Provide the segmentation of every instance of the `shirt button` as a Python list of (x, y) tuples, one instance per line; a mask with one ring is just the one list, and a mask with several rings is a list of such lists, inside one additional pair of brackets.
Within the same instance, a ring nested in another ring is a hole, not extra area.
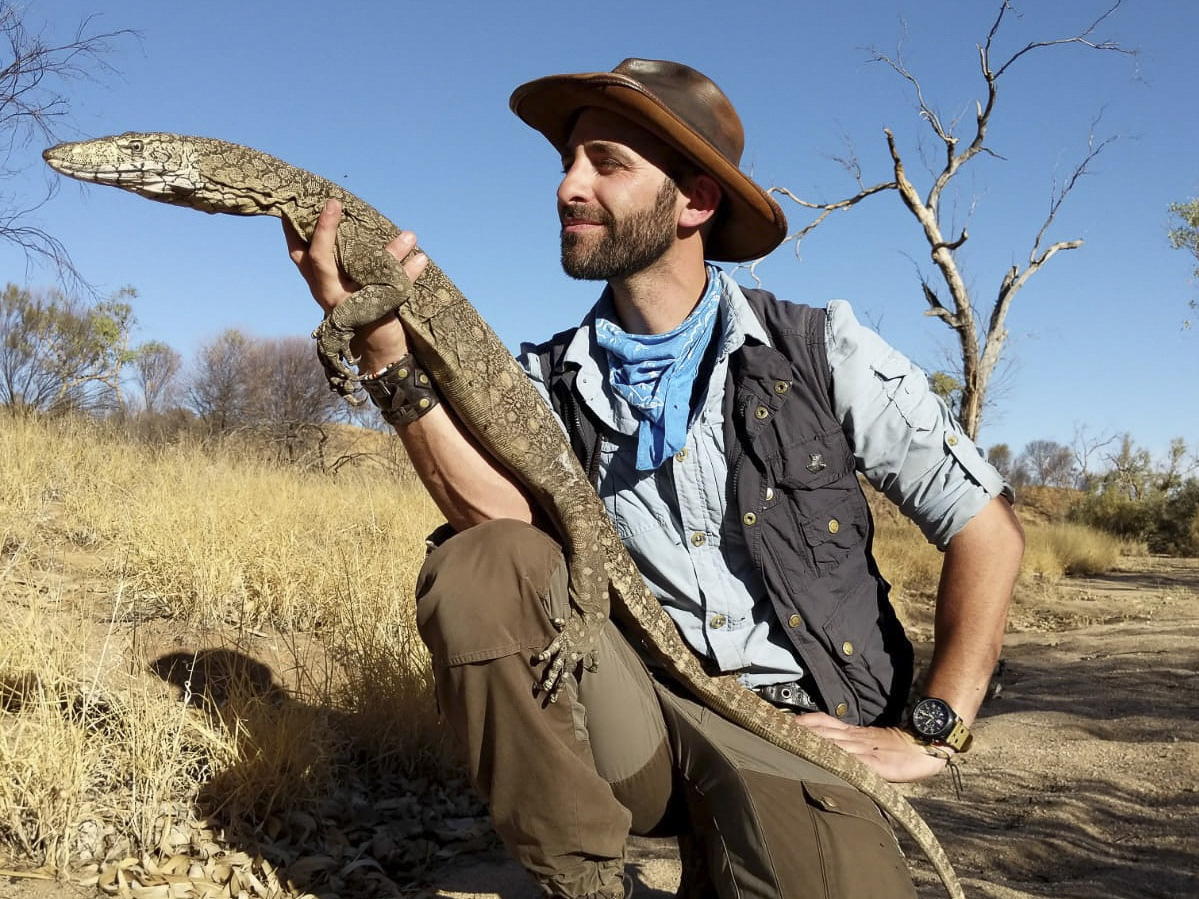
[(840, 526), (838, 519), (831, 519), (828, 523), (827, 527), (830, 534), (836, 534), (839, 532)]
[(792, 614), (788, 619), (788, 626), (792, 628), (799, 628), (802, 624), (802, 617), (798, 614)]
[(703, 546), (706, 542), (706, 535), (701, 532), (694, 532), (690, 539), (692, 544), (697, 547)]
[(743, 517), (743, 523), (747, 526), (753, 526), (757, 520), (757, 515), (753, 512), (746, 512)]
[(684, 448), (678, 451), (675, 455), (675, 460), (681, 463), (687, 458), (688, 454), (688, 450)]
[(839, 718), (844, 717), (848, 711), (848, 707), (846, 703), (842, 702), (837, 705), (834, 710), (834, 714)]
[(851, 641), (845, 641), (842, 645), (842, 649), (843, 653), (847, 656), (851, 656), (854, 651), (854, 647)]
[(789, 391), (790, 385), (787, 381), (777, 381), (774, 386), (774, 390), (777, 394), (781, 395), (785, 394)]
[(758, 406), (755, 411), (754, 414), (757, 419), (762, 420), (766, 419), (771, 414), (768, 408), (764, 406)]
[(775, 493), (774, 489), (768, 486), (765, 490), (765, 500), (769, 501), (773, 500)]
[(710, 621), (710, 626), (714, 629), (720, 629), (725, 625), (726, 619), (724, 615), (720, 614), (715, 614)]

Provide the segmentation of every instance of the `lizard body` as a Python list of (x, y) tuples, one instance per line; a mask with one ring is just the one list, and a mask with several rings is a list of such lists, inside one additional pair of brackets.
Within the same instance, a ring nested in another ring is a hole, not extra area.
[(405, 325), (420, 360), (457, 416), (489, 454), (518, 479), (556, 527), (568, 560), (572, 615), (539, 658), (549, 663), (541, 685), (555, 698), (564, 670), (582, 664), (591, 668), (596, 639), (611, 609), (621, 625), (644, 644), (679, 682), (716, 713), (839, 777), (868, 796), (913, 837), (932, 863), (952, 899), (965, 897), (945, 852), (925, 822), (895, 787), (831, 742), (794, 723), (794, 716), (770, 705), (730, 676), (710, 677), (644, 583), (547, 405), (496, 335), (441, 270), (431, 262), (414, 284), (384, 247), (399, 230), (373, 208), (334, 183), (261, 152), (224, 141), (165, 133), (129, 134), (54, 146), (43, 157), (59, 173), (82, 180), (113, 185), (154, 200), (216, 213), (275, 216), (285, 219), (307, 240), (328, 197), (337, 198), (344, 208), (336, 242), (338, 262), (361, 289), (335, 308), (313, 334), (332, 387), (349, 398), (358, 386), (348, 343), (357, 328), (394, 311)]

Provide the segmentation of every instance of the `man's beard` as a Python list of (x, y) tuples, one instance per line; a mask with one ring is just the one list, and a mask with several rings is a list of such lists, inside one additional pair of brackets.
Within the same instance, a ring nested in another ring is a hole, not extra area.
[(640, 272), (658, 260), (670, 247), (676, 238), (677, 224), (675, 205), (677, 186), (669, 177), (664, 182), (652, 206), (619, 220), (601, 207), (566, 207), (559, 214), (573, 213), (605, 226), (597, 242), (589, 245), (587, 236), (563, 231), (561, 238), (561, 260), (563, 269), (568, 276), (581, 280), (617, 280)]

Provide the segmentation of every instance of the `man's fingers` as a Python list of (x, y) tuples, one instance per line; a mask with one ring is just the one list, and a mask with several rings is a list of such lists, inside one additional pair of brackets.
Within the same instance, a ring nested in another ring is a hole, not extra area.
[(328, 258), (333, 259), (338, 225), (342, 214), (342, 208), (340, 202), (330, 197), (326, 202), (318, 218), (310, 244), (310, 250), (314, 257), (319, 259)]
[(281, 218), (282, 226), (290, 257), (297, 266), (302, 266), (309, 247), (301, 236), (286, 218)]
[(417, 240), (415, 233), (408, 231), (401, 231), (387, 246), (388, 252), (403, 263), (404, 270), (410, 281), (415, 281), (422, 274), (428, 263), (428, 257), (421, 252), (411, 253), (416, 248)]

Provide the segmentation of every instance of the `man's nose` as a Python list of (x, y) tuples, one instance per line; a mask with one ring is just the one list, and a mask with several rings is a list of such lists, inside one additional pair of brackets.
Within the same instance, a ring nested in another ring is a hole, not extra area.
[(559, 204), (568, 204), (587, 203), (592, 199), (591, 192), (591, 180), (588, 176), (588, 168), (585, 158), (576, 158), (567, 165), (557, 192)]

